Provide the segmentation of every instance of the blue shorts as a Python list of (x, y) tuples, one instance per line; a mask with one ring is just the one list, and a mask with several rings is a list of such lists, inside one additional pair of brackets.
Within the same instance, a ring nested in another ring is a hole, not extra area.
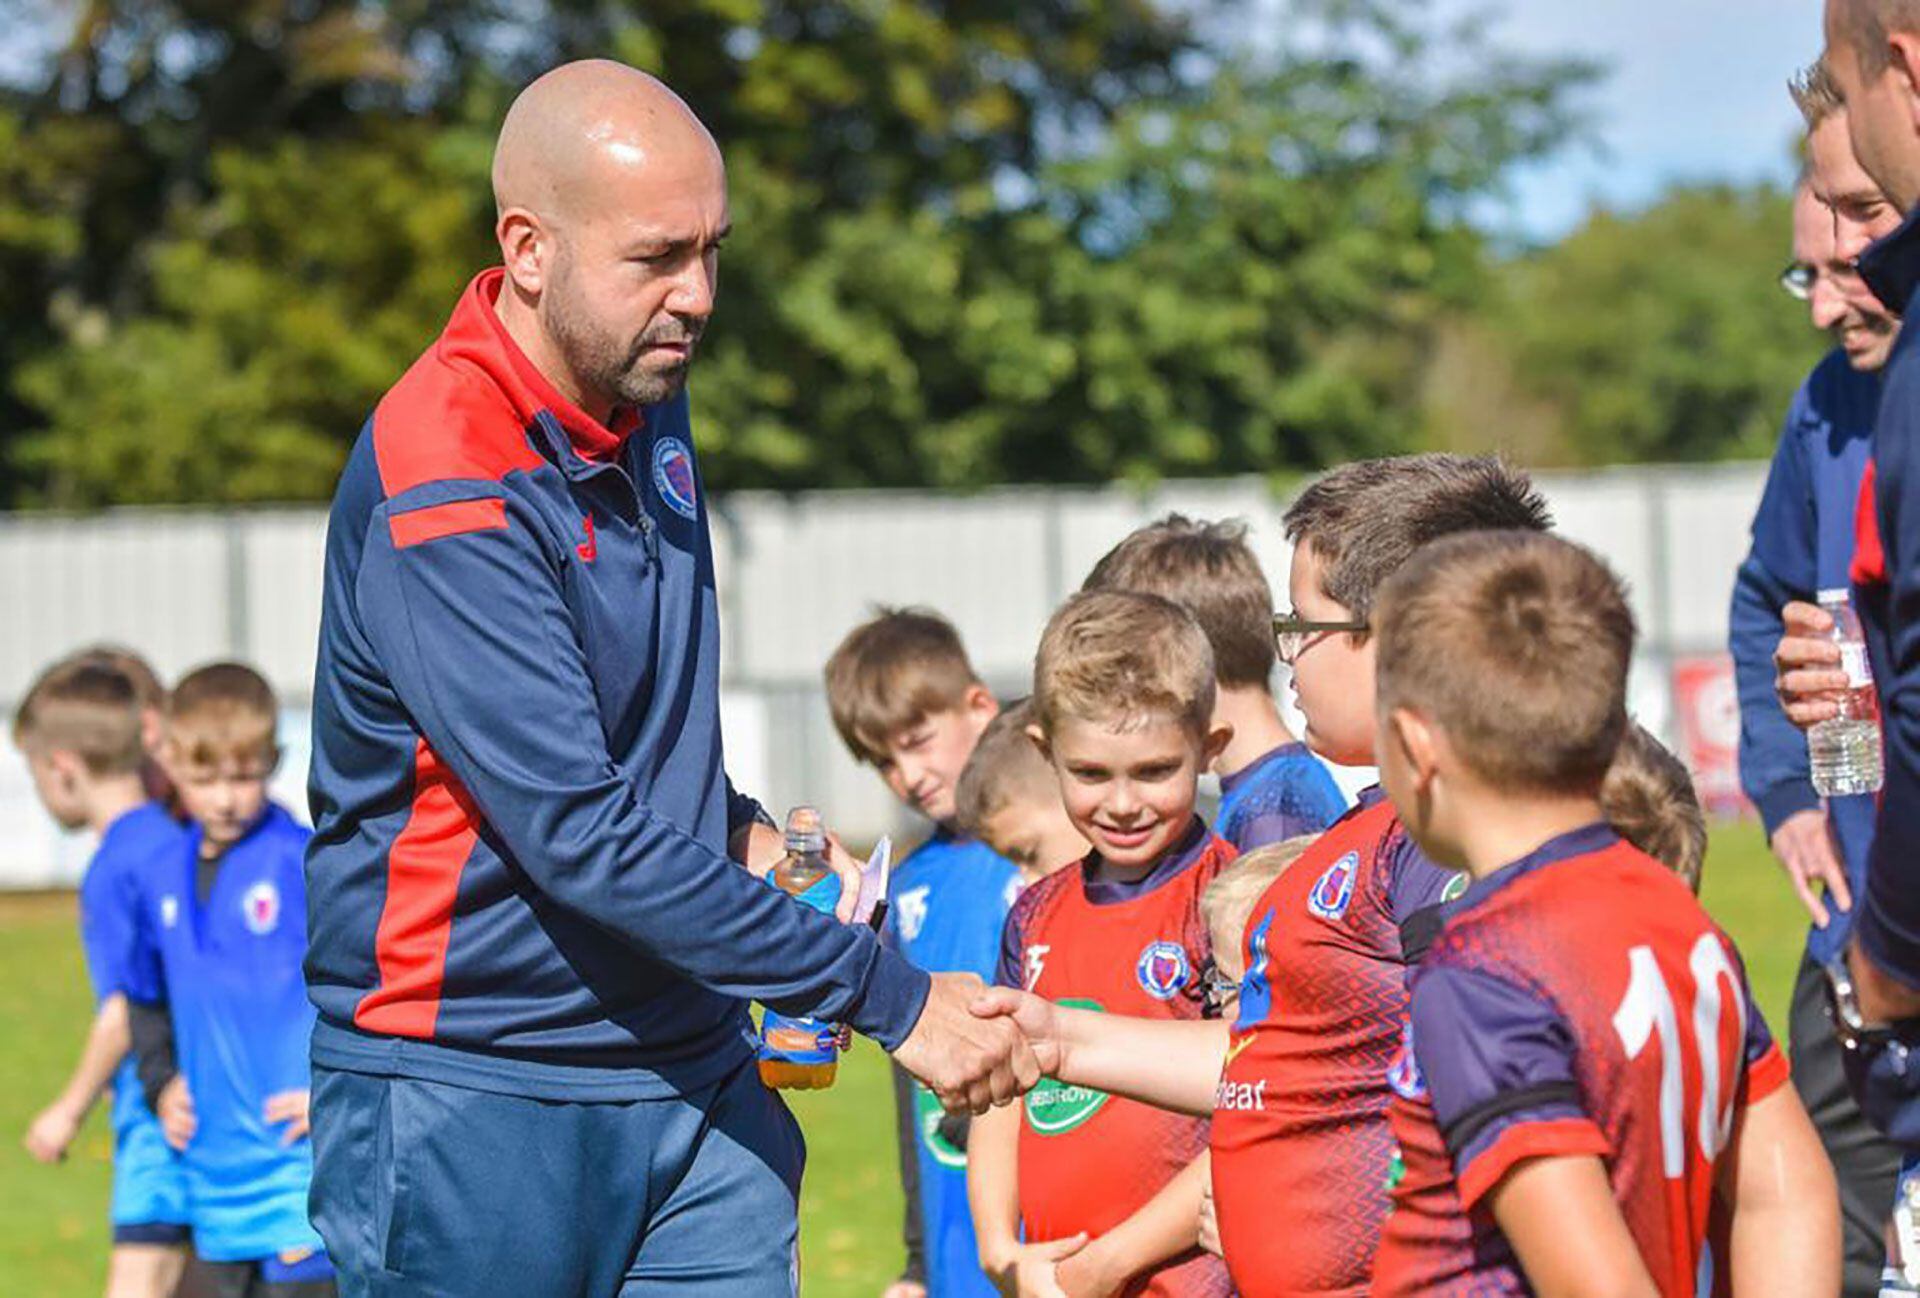
[(165, 1142), (157, 1120), (143, 1110), (144, 1119), (119, 1123), (115, 1133), (110, 1217), (116, 1243), (184, 1243), (188, 1218), (186, 1180), (177, 1155)]
[(314, 1068), (312, 1216), (338, 1272), (343, 1298), (513, 1298), (545, 1294), (618, 1295), (631, 1298), (791, 1298), (797, 1291), (797, 1204), (805, 1148), (798, 1125), (778, 1096), (764, 1088), (750, 1060), (722, 1080), (682, 1097), (630, 1101), (556, 1103), (418, 1080)]

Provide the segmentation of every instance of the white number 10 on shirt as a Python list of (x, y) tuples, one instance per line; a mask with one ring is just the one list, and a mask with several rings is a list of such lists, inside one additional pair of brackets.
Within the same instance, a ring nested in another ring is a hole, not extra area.
[[(1693, 947), (1689, 958), (1691, 1015), (1690, 1025), (1701, 1074), (1700, 1102), (1693, 1130), (1703, 1157), (1710, 1164), (1728, 1144), (1739, 1077), (1721, 1077), (1720, 1033), (1724, 984), (1731, 998), (1738, 1026), (1737, 1049), (1743, 1051), (1749, 1013), (1740, 978), (1715, 933), (1703, 933)], [(1661, 1072), (1659, 1096), (1664, 1176), (1672, 1180), (1684, 1176), (1687, 1138), (1679, 1019), (1674, 997), (1650, 947), (1642, 944), (1629, 950), (1630, 974), (1626, 992), (1612, 1019), (1629, 1060), (1637, 1059), (1657, 1035), (1659, 1041)]]

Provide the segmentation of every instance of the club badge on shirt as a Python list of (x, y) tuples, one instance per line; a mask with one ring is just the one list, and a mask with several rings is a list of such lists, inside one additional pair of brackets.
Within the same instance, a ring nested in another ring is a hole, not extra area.
[(277, 887), (272, 881), (261, 881), (251, 886), (243, 895), (242, 904), (243, 919), (249, 931), (257, 935), (265, 935), (277, 928), (281, 910), (281, 898)]
[(652, 476), (657, 491), (668, 506), (689, 521), (697, 517), (698, 489), (692, 456), (687, 444), (673, 435), (657, 439), (652, 452)]
[(1352, 897), (1360, 857), (1358, 851), (1349, 851), (1337, 860), (1317, 881), (1308, 896), (1308, 908), (1312, 914), (1324, 920), (1335, 921), (1341, 919), (1347, 910)]
[(1157, 1000), (1170, 1000), (1191, 978), (1191, 965), (1185, 949), (1177, 943), (1165, 940), (1157, 940), (1148, 944), (1142, 951), (1136, 963), (1136, 976), (1141, 988)]

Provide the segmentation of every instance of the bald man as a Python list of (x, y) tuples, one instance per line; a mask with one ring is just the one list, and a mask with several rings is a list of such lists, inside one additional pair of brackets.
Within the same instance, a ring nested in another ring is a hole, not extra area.
[(746, 1001), (843, 1022), (874, 1038), (953, 1106), (982, 1109), (1031, 1085), (1036, 1063), (1016, 1031), (967, 1012), (978, 979), (919, 973), (861, 929), (812, 911), (755, 878), (781, 851), (761, 809), (726, 778), (718, 717), (719, 625), (705, 500), (683, 387), (715, 299), (717, 254), (730, 222), (721, 154), (693, 113), (660, 82), (615, 63), (557, 68), (524, 91), (503, 123), (493, 171), (503, 263), (470, 283), (444, 332), (377, 406), (350, 456), (331, 514), (314, 716), (309, 981), (320, 1016), (313, 1043), (314, 1217), (350, 1295), (790, 1295), (803, 1142), (785, 1106), (756, 1079)]

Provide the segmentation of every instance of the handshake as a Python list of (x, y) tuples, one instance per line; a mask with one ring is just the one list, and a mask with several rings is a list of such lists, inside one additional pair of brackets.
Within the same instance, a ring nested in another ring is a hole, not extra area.
[(990, 988), (971, 973), (936, 973), (923, 1011), (908, 1037), (893, 1053), (894, 1060), (933, 1091), (949, 1111), (980, 1113), (1018, 1098), (1059, 1066), (1059, 1049), (1049, 1002), (1005, 988)]

